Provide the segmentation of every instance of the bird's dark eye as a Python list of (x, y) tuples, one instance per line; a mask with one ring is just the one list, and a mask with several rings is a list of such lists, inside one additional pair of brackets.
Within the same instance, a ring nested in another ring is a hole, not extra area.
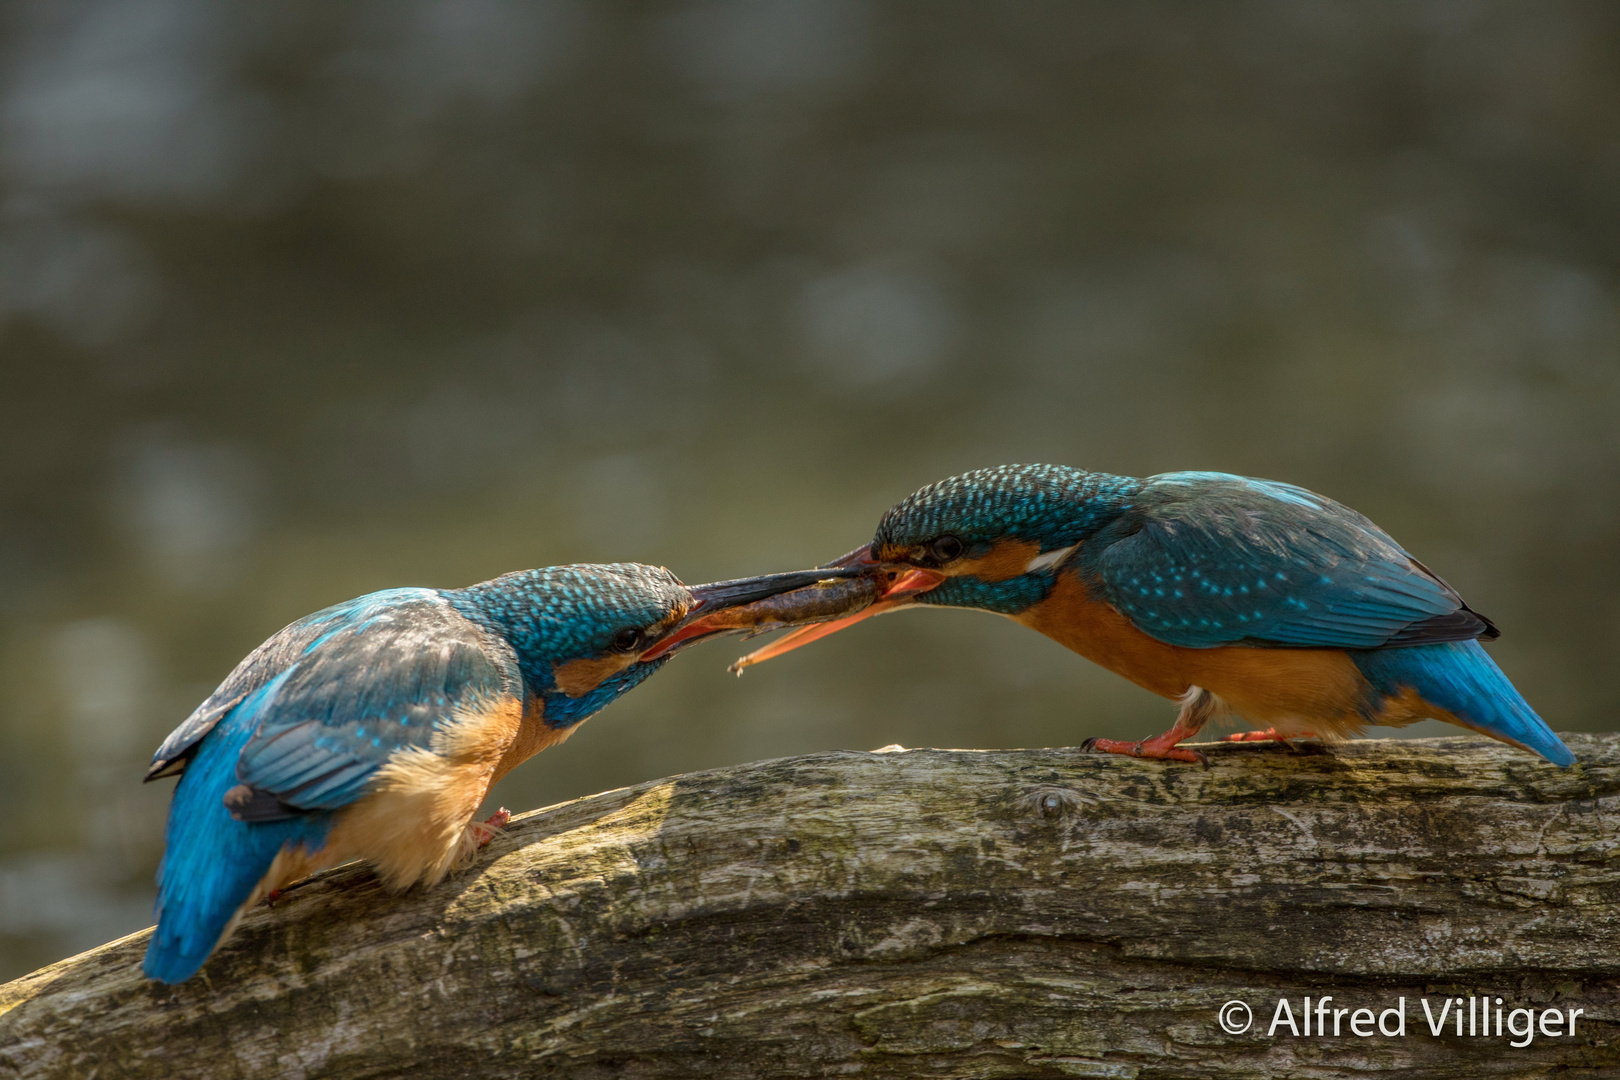
[(627, 653), (634, 651), (643, 639), (643, 631), (639, 628), (626, 628), (618, 632), (613, 640), (612, 647), (616, 652)]
[(945, 534), (933, 540), (929, 546), (929, 552), (932, 558), (940, 563), (947, 563), (961, 556), (964, 550), (964, 543), (957, 537), (950, 534)]

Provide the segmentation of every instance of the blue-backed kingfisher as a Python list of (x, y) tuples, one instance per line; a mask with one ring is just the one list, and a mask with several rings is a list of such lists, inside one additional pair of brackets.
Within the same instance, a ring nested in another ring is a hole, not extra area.
[(257, 647), (160, 746), (145, 779), (179, 775), (168, 818), (155, 930), (143, 965), (147, 976), (174, 984), (195, 974), (249, 905), (318, 869), (354, 859), (368, 860), (391, 890), (436, 883), (506, 822), (505, 810), (487, 822), (472, 822), (491, 785), (531, 755), (566, 739), (579, 724), (656, 671), (676, 650), (707, 637), (771, 625), (777, 610), (751, 614), (749, 605), (842, 573), (819, 571), (772, 575), (688, 588), (667, 570), (635, 564), (561, 566), (520, 572), (462, 589), (398, 588), (365, 595), (297, 620)]
[(1372, 724), (1402, 726), (1427, 717), (1459, 724), (1567, 766), (1575, 760), (1478, 643), (1499, 636), (1495, 626), (1369, 519), (1337, 502), (1294, 485), (1215, 472), (1175, 472), (1138, 479), (1048, 465), (1017, 465), (974, 471), (924, 487), (886, 512), (872, 542), (828, 566), (865, 568), (888, 585), (874, 602), (854, 590), (845, 617), (803, 628), (737, 662), (733, 670), (770, 658), (874, 614), (914, 604), (975, 608), (1006, 615), (1155, 693), (1180, 703), (1179, 716), (1169, 732), (1138, 742), (1092, 739), (1084, 745), (1095, 751), (1208, 763), (1200, 752), (1177, 746), (1214, 718), (1240, 717), (1263, 729), (1230, 738), (1350, 737)]

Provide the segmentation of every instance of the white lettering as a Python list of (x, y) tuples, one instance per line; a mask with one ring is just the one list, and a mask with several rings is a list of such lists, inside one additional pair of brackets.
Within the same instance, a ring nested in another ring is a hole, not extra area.
[[(1425, 1025), (1431, 1037), (1442, 1038), (1454, 1024), (1456, 1036), (1504, 1037), (1515, 1050), (1532, 1045), (1538, 1035), (1550, 1038), (1575, 1037), (1577, 1018), (1586, 1014), (1585, 1008), (1515, 1007), (1513, 1002), (1493, 995), (1471, 995), (1464, 997), (1419, 998)], [(1285, 1032), (1294, 1037), (1367, 1037), (1406, 1038), (1408, 997), (1398, 997), (1389, 1008), (1363, 1007), (1332, 1008), (1333, 996), (1303, 997), (1296, 1002), (1284, 997), (1277, 998), (1266, 1036), (1273, 1039)], [(1464, 1013), (1469, 1016), (1465, 1032)]]
[[(1387, 1009), (1380, 1013), (1378, 1019), (1378, 1027), (1380, 1032), (1386, 1036), (1393, 1037), (1404, 1037), (1406, 1032), (1405, 997), (1399, 997), (1397, 1007)], [(1394, 1031), (1385, 1028), (1384, 1018), (1393, 1014), (1399, 1019)]]
[[(1273, 1019), (1267, 1033), (1268, 1037), (1275, 1035), (1278, 1027), (1283, 1024), (1287, 1025), (1291, 1033), (1298, 1038), (1299, 1034), (1293, 1014), (1287, 1000), (1283, 998), (1278, 1000)], [(1307, 1009), (1306, 1013), (1307, 1027), (1309, 1014)]]
[[(1430, 1028), (1432, 1036), (1438, 1037), (1448, 1014), (1452, 1006), (1452, 999), (1447, 998), (1443, 1008), (1438, 1017), (1433, 1016), (1429, 1003), (1425, 997), (1422, 1002), (1426, 1020)], [(1460, 1009), (1459, 1011), (1459, 1029), (1460, 1027)]]

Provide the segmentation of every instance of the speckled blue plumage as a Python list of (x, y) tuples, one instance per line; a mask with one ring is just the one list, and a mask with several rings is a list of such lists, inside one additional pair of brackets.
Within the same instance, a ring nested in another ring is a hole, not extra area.
[(964, 607), (1011, 615), (1021, 612), (1048, 596), (1056, 580), (1056, 570), (1049, 570), (1037, 573), (1027, 573), (1000, 581), (987, 581), (971, 576), (951, 577), (930, 592), (918, 598), (919, 603), (935, 606)]
[(396, 752), (413, 747), (430, 748), (434, 733), (462, 709), (509, 698), (540, 700), (545, 722), (559, 728), (580, 722), (644, 679), (664, 661), (638, 662), (577, 699), (557, 691), (553, 669), (569, 660), (603, 654), (620, 629), (647, 626), (690, 601), (686, 589), (667, 571), (641, 565), (570, 565), (520, 572), (459, 590), (393, 589), (358, 597), (296, 621), (257, 648), (167, 740), (155, 755), (153, 776), (184, 770), (172, 802), (157, 910), (159, 923), (144, 968), (151, 977), (174, 983), (193, 974), (286, 842), (319, 847), (337, 811), (363, 797), (373, 776)]
[(508, 642), (514, 648), (525, 685), (545, 696), (547, 723), (564, 728), (587, 718), (655, 672), (665, 660), (642, 662), (608, 679), (594, 691), (577, 699), (553, 692), (553, 667), (570, 659), (606, 653), (615, 634), (625, 626), (645, 626), (661, 618), (678, 604), (689, 603), (689, 592), (670, 571), (638, 564), (614, 564), (552, 567), (509, 574), (465, 589), (445, 591), (442, 595), (457, 612)]
[(882, 517), (873, 544), (874, 549), (923, 543), (947, 531), (961, 537), (973, 549), (987, 550), (994, 541), (1007, 537), (1040, 543), (1045, 549), (1065, 547), (1082, 539), (1130, 505), (1130, 499), (1143, 484), (1141, 480), (1053, 465), (1011, 465), (973, 471), (931, 484), (898, 503)]
[(1108, 524), (1089, 537), (1075, 561), (1076, 569), (1137, 626), (1160, 640), (1196, 649), (1231, 644), (1362, 649), (1420, 641), (1473, 639), (1487, 627), (1446, 583), (1416, 566), (1411, 555), (1364, 516), (1332, 500), (1291, 485), (1215, 473), (1173, 473), (1150, 477)]
[[(1114, 518), (1143, 484), (1140, 480), (1052, 465), (1011, 465), (973, 471), (929, 485), (893, 506), (882, 518), (872, 545), (874, 551), (926, 543), (946, 532), (963, 540), (969, 558), (986, 554), (997, 541), (1008, 538), (1039, 544), (1043, 551), (1067, 547), (1094, 533), (1101, 525)], [(953, 578), (918, 599), (923, 605), (973, 607), (1004, 614), (1017, 614), (1045, 597), (1055, 581), (1055, 570), (991, 582), (969, 577)]]

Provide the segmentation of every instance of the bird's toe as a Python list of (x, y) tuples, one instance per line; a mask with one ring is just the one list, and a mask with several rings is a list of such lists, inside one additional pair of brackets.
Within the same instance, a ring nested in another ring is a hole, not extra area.
[(482, 848), (488, 845), (509, 824), (512, 815), (506, 808), (502, 807), (485, 821), (473, 823), (469, 827), (473, 834), (477, 848)]

